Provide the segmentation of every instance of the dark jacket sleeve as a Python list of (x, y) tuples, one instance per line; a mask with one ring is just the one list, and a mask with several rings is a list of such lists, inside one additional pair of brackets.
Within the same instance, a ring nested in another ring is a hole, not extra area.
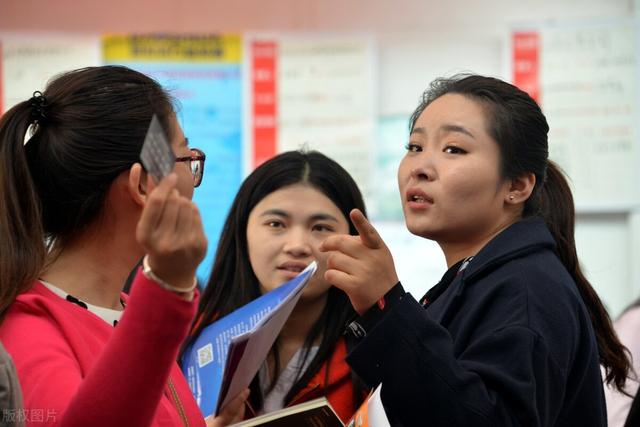
[(425, 309), (408, 294), (397, 306), (393, 307), (368, 335), (354, 348), (347, 360), (359, 376), (372, 386), (382, 383), (382, 400), (391, 424), (395, 426), (538, 426), (553, 425), (563, 400), (565, 379), (559, 366), (552, 358), (545, 344), (535, 332), (524, 326), (509, 326), (486, 332), (476, 337), (459, 354), (455, 354), (453, 340), (446, 329), (429, 318)]

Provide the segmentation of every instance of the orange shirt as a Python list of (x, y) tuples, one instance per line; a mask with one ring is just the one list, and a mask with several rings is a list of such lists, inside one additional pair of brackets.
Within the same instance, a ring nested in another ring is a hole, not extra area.
[(353, 386), (350, 368), (346, 361), (347, 351), (345, 339), (341, 338), (337, 343), (330, 360), (324, 364), (316, 374), (311, 378), (309, 382), (292, 400), (287, 406), (291, 406), (301, 403), (323, 396), (326, 388), (326, 396), (335, 411), (345, 423), (349, 420), (364, 398), (357, 402), (354, 402)]

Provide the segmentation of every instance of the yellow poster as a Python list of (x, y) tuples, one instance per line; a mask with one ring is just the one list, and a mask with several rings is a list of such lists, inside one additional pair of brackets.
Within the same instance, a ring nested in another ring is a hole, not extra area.
[(103, 57), (106, 62), (144, 61), (149, 62), (153, 61), (166, 62), (219, 62), (238, 63), (241, 59), (241, 35), (226, 34), (224, 35), (107, 35), (103, 37)]

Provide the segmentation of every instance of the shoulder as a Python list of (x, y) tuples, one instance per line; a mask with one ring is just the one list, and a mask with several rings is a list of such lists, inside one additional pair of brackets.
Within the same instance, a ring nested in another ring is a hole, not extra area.
[(573, 279), (553, 250), (552, 246), (540, 245), (532, 247), (524, 244), (515, 250), (502, 252), (500, 257), (491, 258), (491, 254), (485, 253), (484, 268), (476, 269), (471, 279), (462, 275), (463, 282), (462, 287), (465, 296), (464, 300), (470, 305), (470, 311), (477, 312), (480, 319), (490, 312), (493, 326), (521, 325), (530, 329), (547, 341), (547, 345), (552, 349), (557, 344), (563, 346), (570, 345), (574, 350), (578, 345), (578, 340), (591, 340), (592, 328), (589, 315)]
[(35, 282), (32, 287), (23, 293), (18, 295), (7, 311), (1, 325), (0, 330), (4, 333), (19, 325), (24, 328), (38, 328), (49, 323), (46, 319), (55, 317), (55, 313), (64, 307), (58, 303), (63, 301), (44, 287), (40, 282)]
[(640, 367), (640, 306), (635, 306), (624, 312), (614, 323), (614, 328), (620, 339), (623, 345), (627, 347), (634, 357), (633, 358), (636, 367)]
[(44, 360), (48, 357), (60, 356), (74, 360), (78, 355), (73, 351), (91, 345), (95, 342), (103, 342), (112, 332), (113, 328), (84, 308), (69, 302), (52, 292), (37, 281), (30, 289), (19, 295), (9, 308), (0, 324), (0, 338), (9, 352), (13, 357), (16, 365), (21, 365), (27, 361)]
[(614, 323), (616, 330), (622, 330), (627, 328), (636, 330), (640, 330), (640, 305), (636, 305), (631, 307), (624, 311)]
[(539, 221), (529, 220), (518, 223), (504, 231), (504, 235), (499, 235), (482, 249), (470, 264), (469, 268), (462, 275), (465, 285), (471, 288), (480, 288), (487, 292), (496, 292), (505, 296), (517, 298), (523, 304), (535, 303), (539, 298), (549, 302), (552, 297), (559, 303), (567, 303), (575, 310), (575, 304), (581, 300), (576, 284), (554, 250), (555, 244), (545, 225)]
[(27, 352), (32, 351), (31, 345), (37, 344), (40, 349), (45, 343), (59, 340), (63, 338), (61, 325), (68, 316), (65, 313), (64, 301), (46, 289), (43, 285), (38, 282), (29, 290), (19, 295), (7, 311), (0, 325), (0, 338), (5, 344), (8, 350), (12, 353), (23, 350)]
[(486, 295), (484, 299), (491, 303), (504, 305), (504, 309), (522, 315), (521, 320), (529, 327), (536, 331), (541, 323), (552, 323), (548, 327), (565, 329), (566, 327), (579, 328), (581, 323), (589, 317), (587, 313), (576, 283), (558, 258), (551, 250), (540, 250), (519, 258), (515, 258), (507, 261), (498, 266), (488, 274), (468, 286), (475, 289), (475, 292)]
[(514, 323), (519, 323), (535, 332), (555, 356), (557, 360), (570, 360), (576, 353), (589, 354), (597, 351), (595, 336), (588, 311), (579, 293), (578, 286), (552, 250), (541, 250), (520, 258), (510, 260), (495, 271), (495, 298), (506, 306), (501, 309), (504, 316), (513, 316)]
[(512, 297), (522, 297), (525, 304), (528, 298), (540, 295), (559, 294), (570, 299), (574, 299), (579, 296), (572, 278), (555, 252), (555, 242), (544, 222), (538, 218), (530, 218), (515, 223), (497, 235), (478, 252), (462, 275), (465, 285), (476, 292), (497, 293)]

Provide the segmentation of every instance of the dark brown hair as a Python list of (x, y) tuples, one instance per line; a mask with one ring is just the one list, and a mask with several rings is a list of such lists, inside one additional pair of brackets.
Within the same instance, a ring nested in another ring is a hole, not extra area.
[[(218, 245), (211, 275), (200, 300), (195, 326), (184, 348), (193, 344), (204, 328), (219, 318), (248, 303), (261, 295), (260, 285), (249, 260), (247, 241), (247, 226), (250, 213), (259, 202), (270, 194), (284, 187), (301, 183), (307, 184), (321, 192), (337, 206), (349, 223), (349, 234), (356, 235), (357, 231), (349, 219), (349, 212), (356, 207), (366, 215), (365, 205), (359, 188), (348, 172), (332, 159), (316, 151), (289, 151), (276, 156), (256, 168), (243, 182), (230, 208)], [(337, 288), (331, 286), (326, 304), (317, 323), (312, 328), (303, 346), (305, 356), (319, 338), (319, 349), (305, 370), (297, 373), (297, 378), (285, 398), (285, 403), (290, 402), (330, 358), (349, 321), (355, 318), (356, 314), (346, 294)], [(364, 387), (359, 379), (353, 373), (354, 393), (354, 402), (357, 406), (364, 397)], [(258, 407), (262, 405), (257, 378), (252, 385), (251, 401)], [(272, 349), (277, 362), (278, 347), (276, 343)], [(346, 335), (348, 347), (351, 337)], [(276, 365), (276, 378), (280, 368)]]
[[(152, 116), (156, 113), (167, 133), (174, 109), (171, 99), (157, 82), (143, 74), (121, 66), (101, 66), (81, 69), (62, 74), (51, 81), (42, 95), (35, 94), (32, 99), (18, 103), (0, 118), (0, 317), (18, 294), (23, 291), (38, 277), (48, 258), (100, 217), (108, 189), (117, 176), (138, 161), (142, 143)], [(31, 136), (25, 144), (25, 136), (29, 130)]]

